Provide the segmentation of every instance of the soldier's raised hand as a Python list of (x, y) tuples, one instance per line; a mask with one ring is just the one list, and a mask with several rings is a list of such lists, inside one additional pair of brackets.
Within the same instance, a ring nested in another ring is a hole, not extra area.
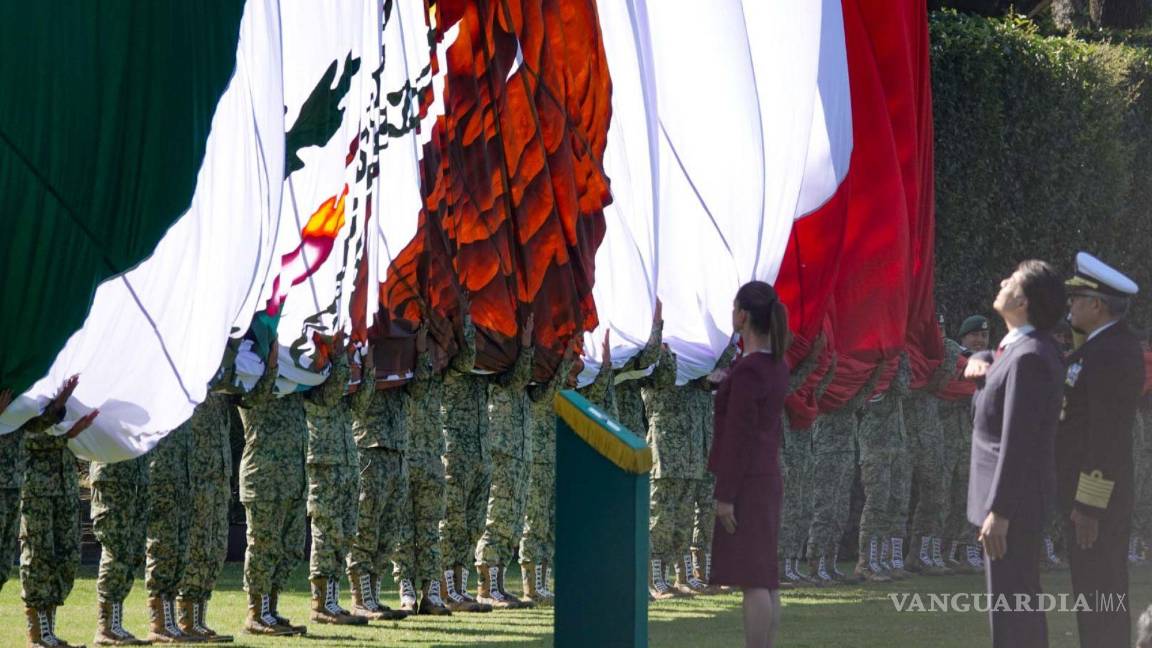
[(655, 304), (653, 320), (655, 322), (662, 322), (662, 301), (657, 297)]
[(602, 352), (601, 357), (602, 365), (607, 366), (611, 364), (610, 332), (611, 330), (607, 328), (602, 346)]
[(100, 413), (99, 409), (96, 409), (75, 422), (66, 434), (68, 439), (74, 439), (91, 425), (94, 420)]
[(63, 416), (66, 409), (66, 404), (76, 388), (78, 384), (79, 377), (78, 374), (72, 376), (65, 380), (60, 389), (54, 396), (45, 409), (43, 413), (57, 419)]
[(10, 389), (5, 389), (0, 392), (0, 413), (4, 412), (10, 404), (12, 399), (12, 394)]
[(278, 366), (278, 341), (274, 338), (270, 344), (266, 363), (268, 370), (275, 370)]

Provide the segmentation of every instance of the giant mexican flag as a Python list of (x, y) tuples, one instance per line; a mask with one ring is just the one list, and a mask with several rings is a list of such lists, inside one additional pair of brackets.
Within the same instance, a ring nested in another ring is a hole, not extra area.
[(498, 0), (494, 2), (391, 0), (283, 4), (274, 0), (176, 4), (125, 0), (97, 9), (82, 3), (64, 13), (24, 3), (0, 11), (0, 191), (9, 210), (8, 236), (1, 242), (0, 385), (22, 395), (0, 418), (1, 434), (36, 414), (67, 375), (82, 376), (61, 431), (93, 408), (101, 410), (94, 427), (71, 443), (78, 455), (109, 461), (137, 456), (189, 416), (218, 374), (229, 337), (238, 340), (232, 391), (249, 387), (263, 369), (270, 340), (279, 341), (280, 394), (307, 389), (325, 379), (328, 335), (345, 330), (358, 345), (372, 339), (395, 355), (379, 386), (405, 379), (411, 331), (428, 320), (440, 365), (455, 351), (465, 292), (479, 330), (479, 371), (500, 371), (512, 364), (520, 328), (535, 315), (536, 380), (549, 379), (569, 338), (582, 340), (585, 381), (598, 369), (600, 340), (612, 331), (614, 364), (622, 364), (645, 343), (656, 299), (664, 301), (665, 339), (680, 356), (680, 381), (706, 374), (730, 339), (731, 299), (739, 285), (754, 278), (778, 283), (799, 338), (792, 360), (801, 360), (824, 330), (823, 372), (840, 357), (830, 403), (817, 404), (805, 385), (788, 406), (808, 418), (853, 390), (871, 367), (909, 346), (924, 369), (939, 357), (931, 336), (931, 132), (925, 10), (912, 0), (873, 10), (856, 0), (821, 0), (787, 8), (750, 0), (701, 4), (678, 0)]

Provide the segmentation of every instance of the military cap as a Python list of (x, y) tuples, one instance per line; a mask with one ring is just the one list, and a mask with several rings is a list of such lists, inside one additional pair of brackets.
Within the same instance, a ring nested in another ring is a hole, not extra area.
[(973, 315), (964, 320), (958, 332), (957, 337), (961, 338), (970, 333), (980, 331), (990, 331), (990, 323), (986, 317), (979, 315)]
[(1118, 297), (1132, 297), (1138, 293), (1138, 286), (1133, 280), (1092, 255), (1085, 252), (1079, 252), (1076, 257), (1076, 268), (1074, 276), (1064, 283), (1072, 294), (1089, 292)]

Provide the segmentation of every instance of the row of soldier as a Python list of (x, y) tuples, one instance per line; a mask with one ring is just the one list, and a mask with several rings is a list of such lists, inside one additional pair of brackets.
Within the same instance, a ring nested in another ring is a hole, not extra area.
[[(330, 366), (326, 381), (307, 391), (276, 396), (278, 348), (272, 343), (262, 375), (250, 391), (235, 394), (235, 369), (225, 362), (190, 419), (137, 459), (90, 466), (93, 531), (102, 548), (96, 587), (98, 599), (96, 645), (137, 645), (144, 643), (123, 626), (123, 607), (137, 571), (144, 568), (150, 623), (147, 642), (232, 641), (208, 626), (207, 609), (227, 552), (232, 466), (228, 419), (236, 406), (244, 426), (244, 448), (239, 468), (239, 496), (248, 521), (243, 582), (249, 605), (244, 631), (261, 636), (296, 636), (307, 631), (279, 613), (279, 598), (295, 568), (308, 558), (312, 623), (364, 624), (372, 620), (398, 620), (412, 614), (446, 615), (549, 604), (554, 521), (555, 439), (551, 400), (561, 386), (575, 386), (576, 343), (571, 343), (551, 381), (531, 385), (533, 323), (530, 317), (521, 331), (519, 354), (512, 369), (498, 375), (475, 373), (475, 326), (464, 314), (455, 355), (442, 372), (434, 372), (425, 327), (416, 333), (417, 358), (413, 378), (401, 388), (349, 390), (352, 356), (361, 358), (361, 376), (375, 376), (372, 349), (346, 350), (342, 334), (326, 341)], [(78, 482), (67, 441), (82, 432), (100, 412), (92, 411), (63, 435), (54, 433), (79, 378), (71, 378), (40, 415), (0, 440), (4, 480), (0, 487), (0, 587), (19, 546), (21, 591), (26, 608), (30, 646), (68, 646), (55, 632), (56, 611), (70, 594), (79, 562)], [(582, 392), (610, 412), (617, 412), (615, 381), (653, 363), (651, 345), (624, 368), (613, 370), (605, 337), (601, 372)], [(392, 610), (381, 601), (380, 586), (389, 570), (399, 589), (399, 609)], [(504, 583), (508, 567), (518, 562), (522, 571), (523, 600), (510, 593)], [(621, 412), (639, 404), (639, 390), (620, 388)], [(345, 574), (351, 591), (350, 610), (341, 606), (340, 585)], [(659, 352), (660, 308), (652, 337)], [(469, 593), (472, 568), (478, 575), (476, 595)], [(304, 555), (310, 525), (312, 551)]]
[[(228, 432), (230, 408), (238, 405), (246, 436), (240, 468), (240, 496), (249, 524), (243, 581), (249, 604), (246, 632), (287, 637), (306, 632), (279, 613), (278, 599), (294, 569), (303, 562), (310, 518), (312, 550), (309, 560), (313, 623), (357, 624), (421, 614), (486, 611), (548, 602), (554, 521), (555, 439), (551, 400), (558, 388), (574, 385), (575, 346), (570, 346), (551, 382), (530, 385), (532, 322), (523, 327), (520, 355), (508, 373), (474, 374), (475, 330), (465, 315), (457, 352), (443, 372), (433, 372), (425, 328), (417, 332), (415, 377), (400, 389), (348, 391), (351, 361), (339, 336), (332, 340), (330, 376), (322, 385), (276, 398), (277, 350), (270, 348), (264, 374), (250, 392), (234, 395), (212, 390), (188, 422), (165, 437), (152, 451), (132, 461), (91, 465), (93, 530), (102, 547), (96, 645), (135, 645), (136, 638), (122, 626), (123, 604), (138, 569), (144, 566), (151, 621), (149, 641), (230, 641), (207, 626), (206, 609), (226, 554), (232, 458)], [(827, 584), (845, 577), (836, 568), (840, 540), (849, 524), (850, 500), (857, 461), (864, 494), (855, 578), (881, 582), (915, 570), (933, 574), (982, 568), (975, 530), (964, 518), (970, 420), (965, 399), (943, 400), (936, 393), (958, 356), (987, 347), (989, 323), (978, 315), (964, 322), (957, 343), (947, 339), (943, 369), (922, 390), (909, 390), (906, 360), (886, 393), (873, 394), (878, 372), (845, 408), (819, 417), (808, 431), (786, 427), (783, 458), (786, 489), (780, 548), (786, 582)], [(613, 370), (605, 338), (600, 373), (582, 393), (632, 430), (644, 430), (653, 450), (650, 593), (654, 599), (707, 591), (713, 514), (712, 484), (705, 467), (711, 430), (712, 384), (707, 377), (676, 387), (676, 356), (662, 343), (659, 307), (648, 344), (624, 368)], [(22, 590), (32, 645), (68, 645), (55, 635), (55, 611), (69, 594), (79, 560), (76, 480), (66, 440), (82, 432), (98, 412), (83, 418), (65, 436), (50, 435), (75, 384), (72, 379), (40, 417), (0, 440), (1, 585), (20, 537)], [(400, 591), (399, 609), (391, 610), (380, 600), (380, 585), (389, 570)], [(505, 574), (518, 561), (523, 572), (523, 600), (506, 591)], [(805, 382), (821, 349), (817, 348), (793, 371), (793, 385)], [(351, 610), (341, 607), (339, 589), (345, 574), (351, 587)], [(360, 349), (361, 375), (374, 376), (370, 349)], [(472, 568), (479, 576), (476, 597), (469, 592)], [(1136, 528), (1147, 538), (1152, 515)], [(916, 511), (908, 511), (915, 483)], [(212, 387), (230, 382), (226, 371)]]

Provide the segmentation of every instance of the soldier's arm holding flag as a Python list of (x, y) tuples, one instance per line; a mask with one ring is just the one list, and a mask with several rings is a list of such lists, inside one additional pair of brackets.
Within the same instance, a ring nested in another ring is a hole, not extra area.
[(461, 294), (462, 325), (460, 333), (459, 348), (456, 354), (450, 362), (450, 368), (460, 373), (471, 373), (474, 368), (477, 354), (475, 337), (476, 333), (470, 310), (470, 301), (466, 292)]
[(531, 379), (534, 354), (533, 340), (534, 324), (534, 315), (530, 314), (521, 332), (520, 339), (520, 348), (514, 365), (510, 370), (498, 375), (492, 379), (494, 383), (504, 388), (515, 391), (522, 390), (526, 388)]
[(260, 406), (269, 402), (274, 398), (274, 390), (276, 381), (278, 377), (278, 343), (275, 339), (271, 342), (263, 373), (251, 391), (241, 396), (238, 404), (246, 409)]
[(662, 303), (658, 298), (655, 307), (652, 326), (649, 337), (645, 345), (638, 354), (631, 359), (619, 372), (635, 371), (652, 366), (658, 361), (662, 348), (662, 331), (663, 327), (662, 312)]
[(532, 385), (528, 388), (529, 398), (534, 402), (543, 402), (553, 400), (556, 394), (566, 382), (575, 360), (579, 336), (575, 336), (570, 339), (560, 363), (555, 373), (547, 383)]
[(305, 393), (305, 397), (312, 403), (327, 407), (335, 406), (345, 394), (350, 375), (350, 368), (345, 346), (344, 332), (340, 331), (331, 339), (330, 370), (328, 378), (322, 383)]
[(418, 328), (416, 336), (416, 361), (413, 378), (405, 387), (409, 396), (418, 402), (424, 398), (428, 391), (434, 376), (431, 353), (428, 347), (429, 326), (425, 319)]
[(370, 343), (365, 343), (362, 350), (361, 377), (359, 388), (349, 397), (351, 409), (354, 416), (360, 417), (369, 409), (376, 390), (375, 361), (372, 348)]

